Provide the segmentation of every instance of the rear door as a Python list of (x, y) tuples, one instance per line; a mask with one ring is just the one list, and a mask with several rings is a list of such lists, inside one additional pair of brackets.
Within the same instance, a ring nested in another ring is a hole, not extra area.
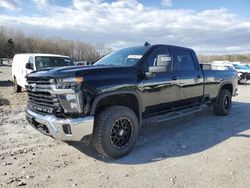
[(181, 96), (182, 105), (188, 105), (201, 102), (203, 95), (203, 89), (204, 83), (203, 74), (199, 64), (196, 63), (196, 58), (193, 53), (189, 50), (178, 48), (174, 49), (173, 48), (174, 60), (174, 64), (176, 65), (176, 69), (178, 70), (180, 74), (180, 78)]

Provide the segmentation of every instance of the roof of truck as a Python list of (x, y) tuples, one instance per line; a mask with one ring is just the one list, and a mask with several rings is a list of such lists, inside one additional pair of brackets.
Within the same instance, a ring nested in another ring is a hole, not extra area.
[(155, 44), (151, 45), (148, 46), (165, 46), (171, 48), (178, 48), (182, 49), (191, 50), (193, 51), (193, 49), (191, 48), (180, 46), (173, 45), (167, 44)]

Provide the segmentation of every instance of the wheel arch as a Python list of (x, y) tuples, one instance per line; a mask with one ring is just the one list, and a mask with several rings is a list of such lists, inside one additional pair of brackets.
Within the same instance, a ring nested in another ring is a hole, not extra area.
[(228, 89), (233, 97), (234, 90), (233, 83), (229, 82), (226, 82), (221, 84), (217, 95), (216, 100), (217, 101), (220, 94), (223, 89)]
[(101, 94), (96, 97), (92, 103), (90, 113), (92, 115), (94, 115), (105, 108), (112, 105), (118, 105), (125, 106), (133, 110), (138, 118), (139, 124), (141, 124), (142, 120), (142, 105), (141, 100), (138, 93), (133, 91), (116, 91), (114, 92), (109, 92)]

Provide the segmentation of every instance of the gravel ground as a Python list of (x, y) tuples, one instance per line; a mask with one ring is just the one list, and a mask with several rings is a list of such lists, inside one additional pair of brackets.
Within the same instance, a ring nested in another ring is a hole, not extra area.
[(11, 79), (11, 67), (0, 67), (0, 93), (2, 97), (0, 111), (0, 187), (14, 187), (18, 186), (31, 187), (226, 187), (250, 187), (250, 94), (250, 85), (239, 85), (239, 96), (235, 97), (231, 114), (226, 117), (216, 117), (209, 108), (201, 112), (178, 119), (169, 121), (156, 125), (151, 124), (145, 126), (141, 129), (139, 138), (135, 148), (128, 156), (118, 160), (103, 159), (93, 148), (88, 139), (82, 143), (66, 143), (54, 140), (41, 134), (29, 126), (25, 118), (24, 110), (27, 100), (27, 96), (25, 92), (13, 95)]

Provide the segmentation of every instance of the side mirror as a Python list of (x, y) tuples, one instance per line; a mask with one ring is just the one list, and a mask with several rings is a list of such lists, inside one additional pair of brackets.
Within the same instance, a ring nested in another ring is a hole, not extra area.
[(25, 67), (27, 68), (25, 69), (29, 69), (33, 70), (33, 64), (31, 63), (26, 63)]
[(172, 64), (171, 62), (172, 58), (170, 56), (166, 55), (157, 55), (156, 65), (154, 66), (149, 67), (149, 72), (156, 73), (164, 72), (168, 72), (172, 70)]
[(167, 67), (165, 66), (151, 66), (153, 67), (149, 67), (149, 72), (154, 73), (168, 72), (167, 71)]

